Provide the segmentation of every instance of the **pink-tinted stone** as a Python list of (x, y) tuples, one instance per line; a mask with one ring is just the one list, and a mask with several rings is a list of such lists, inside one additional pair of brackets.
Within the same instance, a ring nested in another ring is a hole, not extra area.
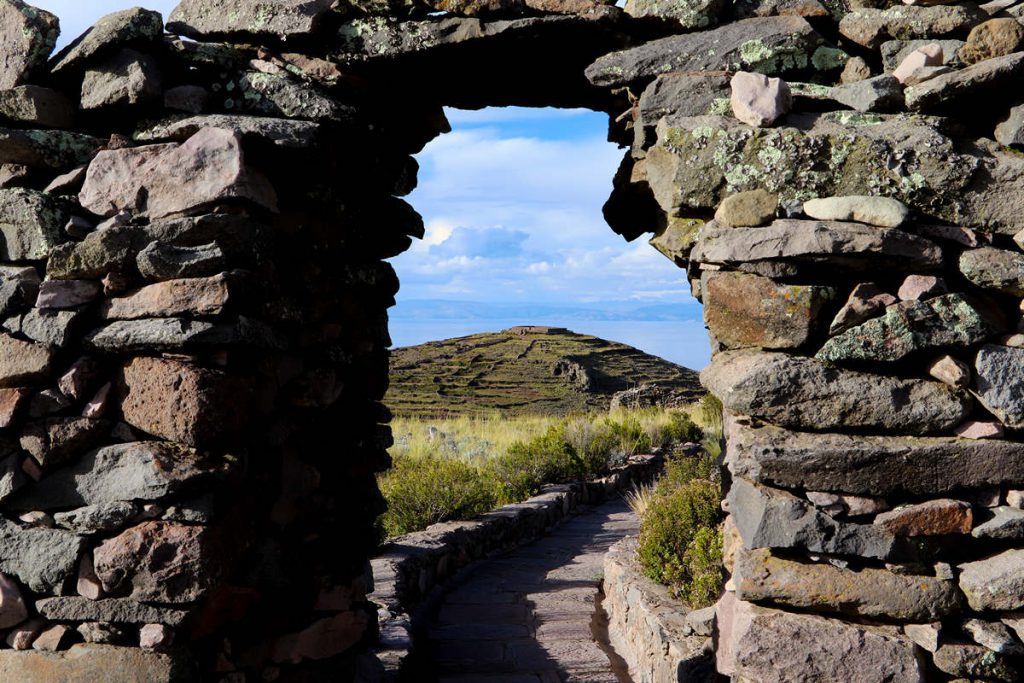
[(52, 352), (43, 345), (20, 340), (6, 334), (0, 333), (0, 387), (12, 387), (45, 379), (50, 371), (52, 356)]
[(146, 624), (140, 628), (139, 635), (139, 643), (141, 648), (148, 649), (159, 649), (168, 647), (173, 643), (174, 633), (170, 627), (163, 624)]
[(119, 535), (100, 544), (94, 551), (94, 568), (106, 591), (111, 593), (128, 592), (134, 600), (164, 603), (181, 603), (195, 601), (202, 597), (216, 576), (219, 566), (215, 545), (208, 530), (201, 526), (191, 526), (167, 522), (148, 521), (126, 530)]
[(178, 361), (142, 357), (131, 360), (124, 369), (124, 381), (128, 391), (121, 404), (125, 422), (144, 431), (170, 440), (195, 446), (202, 446), (217, 442), (224, 436), (236, 432), (241, 426), (245, 418), (246, 392), (241, 381), (221, 371), (202, 368)]
[(73, 194), (77, 193), (84, 181), (87, 170), (87, 166), (80, 166), (54, 178), (46, 187), (44, 191), (50, 194), (58, 195)]
[(955, 226), (932, 224), (917, 224), (914, 229), (916, 233), (924, 237), (951, 241), (971, 247), (977, 247), (981, 241), (977, 232), (969, 228)]
[(7, 629), (24, 622), (28, 617), (28, 611), (17, 583), (12, 578), (0, 573), (0, 629)]
[(138, 210), (140, 201), (145, 197), (145, 210), (151, 219), (172, 215), (225, 200), (245, 199), (272, 211), (277, 210), (276, 195), (268, 181), (245, 165), (239, 135), (231, 130), (204, 127), (181, 145), (158, 145), (101, 152), (91, 163), (79, 198), (83, 207), (100, 216), (112, 216), (122, 210)]
[(103, 597), (104, 593), (102, 585), (94, 569), (92, 555), (87, 552), (80, 557), (76, 588), (78, 594), (91, 600), (98, 600)]
[(43, 511), (29, 511), (18, 516), (19, 520), (29, 527), (54, 528), (55, 524), (54, 518), (49, 514)]
[(22, 448), (30, 453), (41, 466), (48, 467), (62, 464), (96, 446), (109, 430), (109, 423), (83, 418), (49, 418), (45, 420), (30, 423), (24, 427), (19, 442)]
[(84, 399), (90, 383), (96, 378), (98, 371), (98, 365), (94, 359), (87, 357), (82, 357), (75, 361), (65, 374), (58, 381), (58, 389), (66, 396), (76, 401)]
[(344, 652), (361, 639), (368, 625), (365, 613), (358, 611), (346, 611), (331, 617), (317, 621), (301, 631), (280, 638), (273, 643), (271, 658), (276, 662), (298, 663), (307, 659), (317, 660), (330, 658)]
[(922, 67), (935, 66), (941, 66), (944, 60), (943, 47), (937, 43), (933, 43), (921, 47), (913, 51), (905, 57), (893, 72), (893, 76), (902, 83), (918, 69)]
[(752, 126), (759, 127), (769, 126), (789, 111), (792, 105), (792, 97), (788, 83), (778, 78), (771, 78), (759, 73), (737, 72), (730, 81), (732, 110), (737, 119)]
[(874, 519), (874, 524), (881, 526), (891, 533), (900, 536), (927, 536), (970, 533), (973, 522), (973, 513), (970, 505), (964, 502), (950, 499), (941, 499), (904, 507), (880, 514)]
[(34, 481), (38, 481), (42, 478), (43, 473), (41, 468), (34, 458), (29, 457), (22, 459), (22, 471)]
[(5, 640), (6, 644), (13, 649), (21, 651), (30, 649), (34, 641), (44, 627), (44, 622), (37, 618), (21, 624), (9, 631)]
[(106, 414), (110, 401), (110, 397), (112, 389), (112, 383), (108, 382), (98, 389), (96, 394), (88, 401), (83, 410), (82, 416), (91, 419), (97, 419), (101, 418)]
[(60, 309), (73, 308), (93, 301), (100, 295), (102, 288), (99, 283), (88, 280), (46, 280), (40, 284), (36, 307), (43, 309)]
[(856, 286), (849, 296), (847, 301), (834, 318), (830, 327), (830, 334), (838, 334), (882, 313), (887, 306), (897, 303), (898, 299), (891, 294), (883, 291), (873, 283), (861, 283)]
[(32, 643), (32, 648), (37, 650), (53, 652), (65, 649), (70, 645), (73, 638), (74, 631), (70, 627), (61, 624), (51, 626), (38, 635)]
[(224, 273), (206, 278), (188, 278), (165, 281), (146, 286), (127, 295), (107, 300), (101, 310), (102, 317), (109, 320), (120, 319), (133, 319), (153, 317), (167, 317), (185, 314), (200, 316), (208, 316), (220, 314), (228, 303), (230, 295), (229, 278)]
[(113, 216), (124, 209), (137, 210), (141, 188), (137, 181), (146, 165), (164, 153), (177, 147), (177, 144), (157, 144), (100, 151), (89, 164), (79, 198), (82, 207), (99, 216)]
[(0, 4), (0, 54), (4, 55), (0, 63), (0, 89), (10, 89), (20, 84), (40, 68), (45, 67), (46, 61), (54, 46), (60, 31), (58, 18), (50, 13), (27, 5), (20, 0), (7, 0)]
[(997, 422), (989, 421), (968, 421), (957, 427), (954, 431), (955, 435), (962, 438), (973, 439), (1002, 438), (1004, 435), (1004, 429), (1002, 425)]
[(965, 363), (946, 354), (930, 364), (928, 370), (929, 375), (934, 378), (949, 385), (961, 388), (965, 388), (970, 385), (971, 377), (971, 372), (969, 366)]
[(148, 169), (144, 184), (148, 192), (147, 211), (152, 219), (186, 211), (195, 207), (230, 199), (247, 199), (260, 206), (273, 211), (277, 211), (277, 199), (273, 188), (265, 178), (247, 168), (244, 162), (239, 134), (229, 130), (213, 128), (203, 128), (179, 147), (159, 156)]
[(901, 301), (919, 301), (935, 297), (948, 292), (946, 284), (942, 278), (928, 275), (911, 275), (906, 277), (898, 291), (898, 296)]
[(891, 506), (882, 498), (822, 492), (807, 491), (806, 498), (815, 505), (824, 509), (831, 514), (844, 514), (851, 517), (875, 514), (889, 510)]
[(10, 388), (0, 389), (0, 428), (5, 428), (10, 427), (19, 411), (31, 395), (32, 391), (30, 388), (21, 387), (19, 388)]

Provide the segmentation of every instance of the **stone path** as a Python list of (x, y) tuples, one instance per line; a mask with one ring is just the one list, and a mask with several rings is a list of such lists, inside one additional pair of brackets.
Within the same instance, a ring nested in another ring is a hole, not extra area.
[(603, 556), (609, 546), (626, 535), (637, 532), (638, 520), (622, 500), (616, 500), (584, 511), (553, 530), (551, 534), (500, 557), (478, 563), (450, 587), (426, 622), (428, 653), (440, 683), (629, 683), (625, 664), (595, 641), (594, 633), (603, 629), (602, 614), (598, 609)]

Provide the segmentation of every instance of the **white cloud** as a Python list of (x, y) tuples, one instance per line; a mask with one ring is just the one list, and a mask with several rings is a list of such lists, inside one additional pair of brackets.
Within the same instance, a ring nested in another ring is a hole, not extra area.
[(527, 266), (527, 272), (531, 274), (545, 274), (551, 272), (553, 268), (552, 264), (547, 261), (541, 261), (537, 262), (531, 263)]
[(479, 110), (463, 110), (450, 108), (445, 110), (446, 116), (453, 127), (515, 122), (548, 121), (555, 119), (570, 119), (584, 117), (592, 113), (588, 110), (579, 109), (527, 108), (517, 107), (491, 107)]
[[(692, 303), (685, 273), (641, 240), (628, 244), (605, 224), (601, 209), (611, 190), (611, 181), (624, 152), (605, 140), (606, 118), (598, 114), (547, 110), (488, 110), (466, 113), (464, 123), (531, 120), (529, 136), (522, 126), (492, 125), (462, 128), (433, 141), (419, 156), (422, 182), (408, 200), (424, 217), (428, 228), (424, 242), (393, 261), (403, 283), (400, 299), (437, 298), (445, 292), (466, 292), (465, 298), (482, 301), (604, 304), (616, 301), (644, 301), (646, 291), (657, 302)], [(572, 137), (561, 136), (566, 121), (571, 121)], [(545, 115), (555, 117), (550, 129), (544, 130)]]
[(435, 219), (426, 223), (424, 238), (414, 244), (414, 249), (421, 251), (427, 251), (431, 247), (440, 245), (450, 238), (457, 226), (450, 222), (443, 219)]

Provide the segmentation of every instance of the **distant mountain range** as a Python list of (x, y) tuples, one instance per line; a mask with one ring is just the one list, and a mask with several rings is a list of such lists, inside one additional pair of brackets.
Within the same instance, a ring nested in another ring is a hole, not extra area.
[(592, 305), (569, 305), (563, 306), (547, 304), (499, 303), (436, 299), (420, 299), (416, 300), (402, 300), (390, 311), (390, 317), (395, 320), (500, 320), (514, 319), (531, 320), (556, 319), (560, 321), (680, 321), (699, 320), (701, 316), (699, 305), (675, 303), (639, 305), (630, 301), (596, 303)]
[(615, 393), (645, 385), (654, 385), (678, 398), (688, 400), (703, 394), (696, 372), (626, 345), (558, 328), (531, 326), (432, 342), (392, 350), (391, 383), (385, 402), (398, 416), (441, 417), (499, 412), (510, 415), (529, 414), (561, 415), (594, 410), (607, 410)]

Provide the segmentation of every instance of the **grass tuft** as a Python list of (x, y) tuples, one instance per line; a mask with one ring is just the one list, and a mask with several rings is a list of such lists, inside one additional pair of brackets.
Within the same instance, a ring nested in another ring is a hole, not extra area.
[(702, 440), (702, 433), (685, 411), (648, 408), (558, 418), (534, 416), (511, 418), (496, 414), (440, 420), (398, 418), (391, 424), (396, 443), (390, 451), (396, 466), (379, 477), (379, 484), (390, 508), (380, 520), (384, 534), (393, 536), (420, 530), (434, 523), (471, 517), (501, 505), (520, 501), (538, 493), (543, 485), (598, 478), (633, 455), (686, 442)]

